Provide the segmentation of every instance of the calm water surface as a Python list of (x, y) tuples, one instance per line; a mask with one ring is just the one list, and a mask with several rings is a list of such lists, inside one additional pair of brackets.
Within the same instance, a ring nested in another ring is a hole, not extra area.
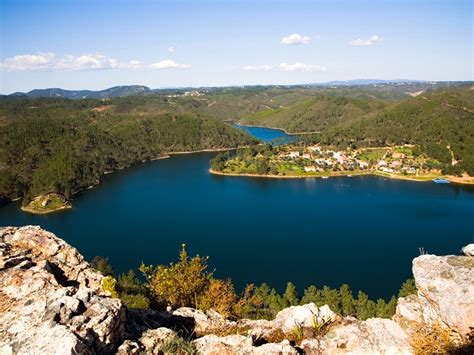
[(39, 225), (55, 233), (76, 247), (89, 259), (96, 255), (108, 256), (116, 271), (121, 272), (138, 266), (141, 261), (152, 264), (167, 263), (176, 259), (181, 243), (186, 242), (189, 252), (210, 256), (210, 265), (219, 277), (231, 277), (238, 289), (251, 282), (257, 283), (266, 282), (282, 291), (288, 280), (294, 281), (300, 291), (309, 284), (337, 286), (347, 282), (354, 290), (363, 289), (372, 297), (388, 297), (396, 292), (402, 281), (411, 276), (411, 259), (419, 254), (418, 248), (423, 246), (426, 251), (439, 254), (458, 253), (461, 247), (474, 240), (474, 189), (469, 187), (392, 180), (376, 177), (282, 180), (213, 176), (208, 173), (209, 161), (216, 153), (200, 153), (179, 156), (143, 164), (127, 170), (105, 176), (101, 185), (74, 200), (74, 209), (50, 215), (36, 216), (21, 212), (17, 203), (0, 208), (0, 225)]

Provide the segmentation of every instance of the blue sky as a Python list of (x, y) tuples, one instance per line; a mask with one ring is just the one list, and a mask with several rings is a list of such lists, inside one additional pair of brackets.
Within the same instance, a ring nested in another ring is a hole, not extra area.
[(442, 80), (473, 80), (473, 6), (471, 0), (381, 1), (158, 1), (147, 0), (111, 1), (65, 0), (61, 1), (27, 0), (1, 0), (0, 92), (28, 91), (35, 88), (58, 87), (69, 89), (101, 89), (116, 85), (140, 84), (151, 87), (212, 86), (262, 84), (297, 84), (361, 78)]

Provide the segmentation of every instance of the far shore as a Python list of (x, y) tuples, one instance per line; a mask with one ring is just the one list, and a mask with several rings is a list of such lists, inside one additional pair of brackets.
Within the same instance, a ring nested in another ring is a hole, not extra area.
[(289, 132), (285, 129), (277, 127), (267, 126), (258, 125), (244, 124), (238, 122), (232, 121), (231, 122), (236, 125), (241, 126), (256, 128), (264, 128), (282, 131), (283, 132), (288, 135), (293, 136), (303, 135), (318, 134), (321, 132), (319, 131), (312, 131), (298, 132), (294, 132), (296, 133)]
[(474, 177), (469, 177), (470, 179), (455, 177), (457, 176), (436, 175), (413, 177), (401, 175), (390, 174), (374, 171), (365, 171), (343, 172), (331, 172), (327, 174), (289, 175), (270, 175), (243, 173), (244, 174), (220, 172), (210, 168), (209, 171), (212, 174), (217, 175), (239, 177), (267, 178), (274, 179), (303, 179), (307, 178), (340, 177), (365, 176), (377, 176), (386, 178), (420, 182), (429, 182), (436, 178), (444, 178), (453, 183), (470, 185), (474, 184)]

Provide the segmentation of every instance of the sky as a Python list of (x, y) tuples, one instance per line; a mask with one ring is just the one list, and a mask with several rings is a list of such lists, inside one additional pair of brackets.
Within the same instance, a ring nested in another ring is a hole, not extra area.
[(71, 0), (0, 0), (0, 93), (5, 94), (39, 88), (89, 89), (96, 90), (118, 85), (145, 85), (152, 88), (274, 84), (297, 84), (356, 79), (474, 80), (473, 47), (473, 0), (341, 1), (337, 0), (317, 1), (233, 1)]

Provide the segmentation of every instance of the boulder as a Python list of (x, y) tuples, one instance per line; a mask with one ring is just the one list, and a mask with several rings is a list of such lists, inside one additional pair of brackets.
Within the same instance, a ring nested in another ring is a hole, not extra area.
[(419, 305), (418, 309), (422, 311), (422, 317), (424, 322), (429, 323), (440, 323), (457, 332), (462, 338), (467, 339), (474, 328), (474, 258), (470, 256), (445, 256), (423, 255), (413, 259), (413, 272), (418, 292), (418, 301)]
[(410, 295), (406, 297), (399, 298), (397, 302), (396, 313), (394, 319), (401, 322), (403, 321), (414, 322), (418, 323), (423, 322), (423, 311), (420, 304), (418, 300), (418, 295)]
[(122, 340), (125, 321), (125, 308), (119, 300), (107, 297), (100, 287), (103, 276), (93, 270), (77, 251), (66, 243), (52, 234), (37, 227), (25, 227), (21, 228), (0, 228), (0, 353), (39, 354), (69, 354), (73, 353), (90, 354), (99, 352), (106, 353), (114, 351)]
[(397, 323), (388, 319), (383, 319), (373, 318), (366, 321), (356, 321), (347, 325), (343, 325), (334, 327), (318, 342), (314, 341), (303, 341), (301, 345), (303, 349), (310, 353), (331, 354), (343, 354), (347, 353), (356, 354), (411, 354), (412, 350), (409, 344), (409, 339), (407, 335)]
[(193, 327), (192, 331), (198, 335), (209, 334), (216, 331), (220, 331), (226, 328), (231, 327), (236, 325), (236, 322), (234, 322), (227, 320), (218, 313), (212, 310), (207, 311), (205, 312), (191, 308), (187, 307), (182, 307), (172, 312), (172, 316), (176, 318), (181, 318), (183, 323), (187, 319), (191, 322)]
[(159, 354), (161, 348), (164, 343), (170, 340), (177, 338), (177, 333), (167, 328), (161, 327), (156, 329), (150, 329), (143, 333), (143, 334), (139, 340), (147, 354)]
[(273, 323), (273, 327), (279, 328), (286, 333), (292, 332), (297, 327), (314, 327), (315, 324), (322, 324), (326, 322), (334, 322), (338, 317), (335, 313), (330, 310), (329, 306), (325, 305), (318, 308), (313, 302), (302, 306), (292, 306), (281, 311), (277, 314)]
[(474, 256), (474, 243), (472, 243), (462, 248), (462, 252), (467, 256)]
[(251, 353), (253, 346), (252, 339), (241, 335), (232, 335), (221, 337), (214, 335), (207, 335), (197, 339), (193, 342), (195, 346), (197, 351), (201, 354), (212, 355), (231, 355), (239, 353)]
[(240, 335), (231, 335), (223, 337), (219, 337), (215, 335), (207, 335), (194, 341), (194, 344), (198, 353), (205, 355), (233, 355), (237, 354), (274, 355), (295, 355), (299, 353), (291, 346), (288, 340), (285, 340), (279, 343), (270, 343), (259, 346), (254, 346), (251, 338)]

